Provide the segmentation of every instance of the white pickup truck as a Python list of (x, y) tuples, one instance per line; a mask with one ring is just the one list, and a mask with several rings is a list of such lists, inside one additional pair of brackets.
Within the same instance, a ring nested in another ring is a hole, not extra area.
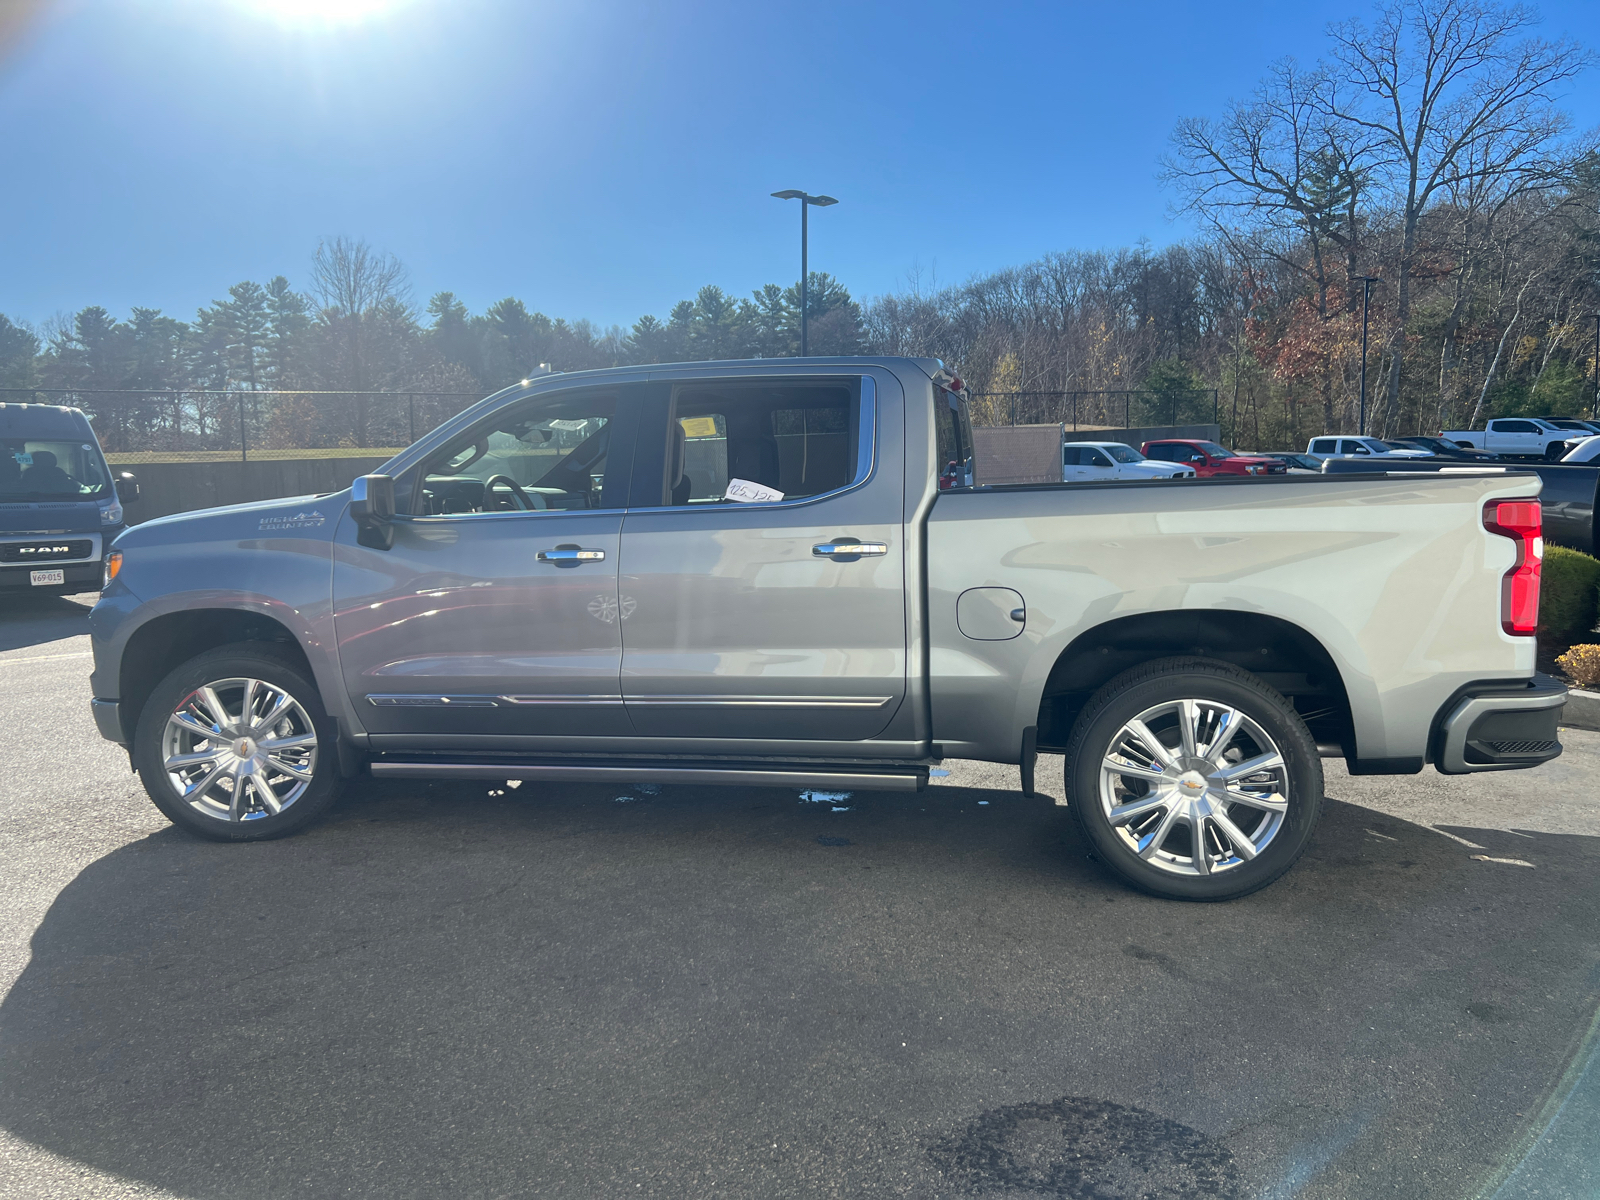
[(1187, 478), (1196, 477), (1195, 469), (1189, 465), (1147, 459), (1125, 443), (1103, 442), (1070, 442), (1062, 446), (1062, 481), (1067, 483)]
[(1439, 436), (1462, 447), (1479, 449), (1506, 456), (1558, 460), (1567, 452), (1568, 442), (1581, 438), (1582, 434), (1537, 418), (1498, 418), (1488, 421), (1485, 430), (1444, 431)]

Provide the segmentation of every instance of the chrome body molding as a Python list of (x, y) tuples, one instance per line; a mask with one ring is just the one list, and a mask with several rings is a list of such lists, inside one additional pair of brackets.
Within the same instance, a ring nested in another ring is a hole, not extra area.
[(709, 707), (766, 707), (864, 709), (881, 708), (895, 698), (884, 696), (832, 696), (816, 697), (769, 695), (661, 695), (624, 698), (616, 695), (564, 695), (464, 694), (442, 695), (408, 694), (369, 694), (366, 698), (371, 705), (379, 707), (419, 707), (490, 708), (503, 706), (566, 705)]
[(864, 709), (882, 708), (896, 698), (888, 696), (850, 696), (670, 694), (664, 695), (626, 696), (626, 706), (671, 707), (753, 708), (783, 707), (787, 708)]
[(461, 708), (493, 708), (502, 706), (555, 705), (622, 705), (622, 697), (613, 695), (524, 695), (464, 694), (442, 695), (404, 694), (368, 694), (367, 699), (371, 705), (379, 707), (438, 707)]

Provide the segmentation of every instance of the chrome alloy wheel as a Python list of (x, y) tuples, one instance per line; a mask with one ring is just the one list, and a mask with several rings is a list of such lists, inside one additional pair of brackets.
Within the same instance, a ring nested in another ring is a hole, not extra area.
[(1288, 769), (1280, 750), (1263, 728), (1239, 709), (1211, 700), (1184, 699), (1165, 702), (1147, 709), (1120, 727), (1101, 763), (1099, 793), (1102, 809), (1115, 833), (1131, 852), (1155, 867), (1176, 875), (1207, 876), (1232, 869), (1256, 858), (1282, 829), (1289, 803)]
[(302, 705), (280, 687), (255, 679), (229, 677), (191, 691), (168, 718), (161, 742), (161, 758), (168, 782), (178, 798), (202, 815), (226, 822), (252, 821), (279, 814), (299, 799), (313, 781), (318, 743), (313, 723)]

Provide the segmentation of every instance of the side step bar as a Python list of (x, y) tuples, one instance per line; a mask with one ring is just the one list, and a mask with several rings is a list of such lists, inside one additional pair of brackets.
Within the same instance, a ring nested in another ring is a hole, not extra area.
[(815, 768), (797, 764), (767, 765), (745, 763), (686, 765), (679, 763), (610, 763), (602, 765), (548, 762), (463, 762), (374, 759), (369, 765), (372, 776), (382, 779), (526, 780), (555, 782), (697, 784), (778, 787), (811, 787), (920, 792), (928, 782), (928, 767), (889, 769), (819, 765)]

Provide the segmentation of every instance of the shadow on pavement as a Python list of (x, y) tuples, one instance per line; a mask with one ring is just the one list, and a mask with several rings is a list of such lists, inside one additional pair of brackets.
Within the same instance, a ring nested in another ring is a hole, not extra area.
[(71, 597), (57, 596), (38, 596), (25, 592), (8, 592), (0, 596), (0, 652), (56, 641), (88, 633), (87, 615), (98, 597), (95, 593)]
[(215, 1197), (594, 1195), (1467, 1196), (1520, 1143), (1591, 1019), (1600, 925), (1597, 839), (1452, 829), (1483, 848), (1334, 801), (1315, 845), (1292, 875), (1261, 894), (1227, 905), (1177, 905), (1126, 892), (1087, 860), (1063, 809), (1012, 794), (942, 787), (917, 796), (858, 794), (842, 814), (779, 791), (364, 785), (307, 836), (254, 846), (212, 846), (168, 829), (98, 860), (62, 892), (33, 938), (33, 960), (0, 1008), (0, 1125), (54, 1152), (189, 1196)]

